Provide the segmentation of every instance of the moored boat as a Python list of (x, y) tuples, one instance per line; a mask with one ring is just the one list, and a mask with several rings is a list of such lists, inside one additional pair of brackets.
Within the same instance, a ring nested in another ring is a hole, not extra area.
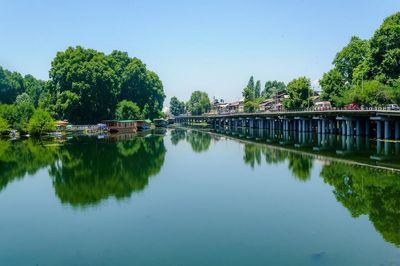
[(155, 119), (153, 120), (156, 127), (166, 127), (168, 125), (168, 121), (164, 119)]
[(136, 120), (136, 127), (138, 131), (142, 131), (150, 129), (150, 124), (144, 120)]
[(132, 120), (107, 120), (102, 122), (107, 126), (109, 132), (112, 133), (120, 133), (125, 132), (123, 133), (135, 132), (137, 129), (137, 125), (136, 121)]

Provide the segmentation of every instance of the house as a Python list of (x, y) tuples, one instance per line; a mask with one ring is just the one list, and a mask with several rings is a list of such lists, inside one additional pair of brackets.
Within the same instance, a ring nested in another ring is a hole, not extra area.
[(242, 100), (234, 102), (228, 104), (225, 108), (226, 112), (229, 113), (237, 113), (244, 112), (244, 101)]
[(134, 120), (106, 120), (102, 122), (107, 126), (109, 132), (114, 133), (120, 133), (124, 132), (125, 133), (130, 132), (134, 132), (137, 130), (136, 121)]

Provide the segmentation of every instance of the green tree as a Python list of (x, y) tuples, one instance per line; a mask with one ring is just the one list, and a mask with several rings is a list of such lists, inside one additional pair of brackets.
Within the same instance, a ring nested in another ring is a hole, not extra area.
[(55, 125), (54, 121), (49, 112), (43, 110), (39, 108), (35, 110), (35, 111), (30, 119), (27, 127), (30, 134), (35, 135), (39, 135), (39, 136), (45, 133), (50, 132), (55, 130)]
[(137, 105), (131, 101), (125, 100), (120, 101), (117, 106), (115, 115), (116, 119), (123, 120), (133, 120), (142, 119), (140, 109)]
[(369, 51), (369, 43), (367, 40), (363, 40), (358, 37), (353, 36), (350, 41), (348, 45), (344, 47), (341, 51), (337, 53), (333, 61), (333, 63), (338, 72), (340, 73), (343, 80), (352, 83), (353, 73), (357, 66), (364, 61)]
[(34, 106), (31, 99), (27, 93), (21, 93), (23, 94), (17, 96), (15, 103), (16, 110), (15, 108), (16, 114), (15, 112), (16, 117), (13, 126), (16, 129), (23, 132), (26, 132), (29, 119), (30, 119), (34, 111)]
[(3, 134), (9, 131), (10, 129), (10, 127), (7, 120), (1, 117), (0, 118), (0, 134)]
[(40, 98), (46, 91), (46, 82), (35, 78), (31, 75), (26, 75), (23, 80), (24, 91), (29, 95), (35, 107), (38, 107), (39, 102)]
[(211, 104), (207, 93), (199, 91), (194, 91), (191, 95), (191, 96), (187, 104), (187, 110), (193, 115), (200, 115), (204, 113), (209, 112), (211, 108)]
[(379, 28), (374, 34), (370, 41), (370, 53), (369, 60), (370, 74), (369, 72), (370, 77), (373, 77), (381, 75), (384, 80), (391, 79), (397, 79), (400, 75), (400, 68), (399, 64), (400, 52), (399, 53), (400, 45), (400, 12), (386, 18), (383, 23)]
[(73, 122), (86, 123), (93, 123), (105, 118), (110, 118), (114, 113), (116, 103), (119, 90), (117, 82), (117, 78), (114, 71), (110, 66), (109, 59), (103, 53), (90, 49), (85, 49), (82, 47), (78, 46), (74, 48), (70, 47), (63, 52), (58, 52), (51, 64), (50, 74), (53, 84), (52, 88), (54, 94), (60, 94), (64, 92), (69, 92), (73, 93), (79, 97), (79, 103), (72, 112), (77, 116), (71, 117), (67, 118)]
[(185, 103), (178, 100), (175, 96), (171, 98), (170, 103), (170, 111), (172, 115), (177, 116), (185, 113)]
[(331, 101), (334, 105), (339, 106), (343, 104), (342, 98), (344, 95), (345, 91), (350, 89), (350, 85), (345, 80), (339, 71), (335, 68), (325, 73), (319, 83), (322, 89), (321, 96), (323, 100)]
[(254, 92), (254, 94), (255, 98), (259, 98), (261, 95), (261, 84), (260, 80), (258, 80), (255, 85)]
[(308, 107), (309, 103), (309, 97), (312, 96), (312, 92), (310, 79), (309, 79), (305, 77), (301, 77), (296, 79), (295, 79), (288, 83), (287, 87), (287, 91), (289, 96), (289, 98), (284, 100), (283, 105), (288, 109), (304, 108)]
[(17, 96), (23, 92), (23, 80), (22, 75), (16, 72), (11, 72), (0, 67), (0, 103), (3, 103), (10, 104), (15, 102)]
[(284, 82), (275, 80), (271, 81), (267, 81), (265, 84), (264, 89), (262, 93), (262, 97), (263, 96), (266, 98), (270, 98), (274, 96), (277, 92), (285, 91), (286, 90), (286, 86)]

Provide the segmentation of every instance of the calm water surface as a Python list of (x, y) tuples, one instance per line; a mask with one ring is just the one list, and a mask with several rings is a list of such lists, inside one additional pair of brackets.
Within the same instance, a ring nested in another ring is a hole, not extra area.
[(330, 136), (290, 135), (259, 131), (239, 130), (217, 130), (173, 129), (154, 131), (141, 135), (99, 139), (95, 137), (75, 137), (62, 140), (24, 140), (14, 141), (0, 140), (0, 265), (400, 265), (400, 180), (399, 143), (379, 143), (358, 138), (345, 138)]

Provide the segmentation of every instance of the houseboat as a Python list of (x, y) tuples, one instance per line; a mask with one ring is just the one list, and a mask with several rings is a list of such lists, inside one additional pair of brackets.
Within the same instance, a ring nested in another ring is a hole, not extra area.
[(137, 129), (137, 124), (135, 120), (107, 120), (102, 122), (107, 126), (109, 132), (112, 133), (126, 133), (135, 132)]
[(156, 127), (166, 127), (168, 125), (168, 121), (164, 119), (155, 119), (153, 120)]
[(150, 123), (144, 120), (136, 120), (136, 127), (138, 131), (141, 131), (150, 129)]

